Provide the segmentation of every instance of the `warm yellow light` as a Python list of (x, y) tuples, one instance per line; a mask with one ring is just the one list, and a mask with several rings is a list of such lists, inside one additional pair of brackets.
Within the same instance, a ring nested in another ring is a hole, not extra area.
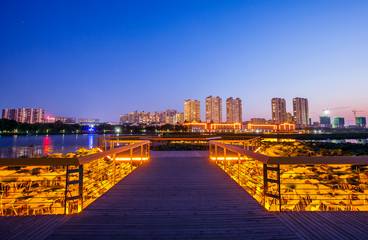
[(116, 161), (132, 161), (130, 160), (137, 161), (143, 161), (141, 160), (145, 161), (150, 159), (146, 157), (142, 158), (138, 157), (136, 158), (132, 158), (126, 157), (128, 158), (116, 158)]
[[(237, 157), (226, 157), (226, 160), (232, 161), (235, 160), (239, 160), (239, 158)], [(217, 159), (214, 157), (210, 157), (211, 160), (217, 160), (222, 161), (220, 160), (225, 160), (225, 158), (223, 157), (218, 157)], [(240, 160), (246, 160), (246, 158), (242, 157), (240, 157)]]

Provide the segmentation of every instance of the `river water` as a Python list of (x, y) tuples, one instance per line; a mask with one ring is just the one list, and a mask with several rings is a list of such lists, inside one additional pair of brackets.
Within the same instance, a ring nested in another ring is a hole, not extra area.
[(97, 138), (102, 137), (115, 136), (108, 134), (81, 134), (77, 135), (32, 135), (26, 136), (22, 135), (16, 136), (0, 136), (0, 158), (12, 157), (31, 156), (40, 156), (52, 153), (59, 153), (74, 152), (81, 148), (90, 149), (97, 146)]

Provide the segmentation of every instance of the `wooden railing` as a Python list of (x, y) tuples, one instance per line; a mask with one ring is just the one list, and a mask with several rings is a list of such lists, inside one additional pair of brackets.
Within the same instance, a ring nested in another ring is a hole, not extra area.
[(145, 161), (149, 159), (149, 141), (140, 141), (128, 145), (89, 155), (79, 157), (63, 158), (4, 158), (0, 159), (0, 216), (23, 215), (62, 214), (67, 214), (78, 213)]
[[(250, 150), (243, 149), (237, 146), (230, 145), (217, 141), (210, 141), (209, 152), (210, 150), (210, 159), (214, 160), (218, 165), (246, 190), (261, 204), (268, 210), (273, 211), (368, 211), (368, 156), (333, 156), (311, 157), (307, 156), (289, 157), (272, 157), (260, 154)], [(256, 150), (259, 148), (252, 148)]]
[(151, 143), (151, 149), (156, 150), (160, 147), (164, 146), (168, 144), (185, 144), (204, 145), (208, 150), (208, 144), (210, 140), (221, 139), (221, 137), (168, 137), (146, 136), (115, 136), (111, 137), (98, 137), (98, 146), (102, 149), (108, 150), (117, 146), (125, 145), (127, 144), (131, 144), (135, 142), (139, 142), (143, 140), (149, 140)]

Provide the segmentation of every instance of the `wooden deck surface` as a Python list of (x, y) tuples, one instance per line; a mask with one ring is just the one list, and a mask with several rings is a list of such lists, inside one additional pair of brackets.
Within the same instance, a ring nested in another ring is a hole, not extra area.
[(163, 152), (151, 152), (151, 160), (134, 171), (78, 215), (64, 216), (0, 217), (0, 239), (179, 239), (368, 239), (368, 212), (300, 212), (278, 213), (267, 212), (244, 190), (214, 163), (208, 160), (208, 151), (176, 152), (167, 151)]
[(294, 234), (278, 220), (276, 216), (263, 210), (261, 206), (219, 168), (208, 160), (208, 152), (152, 152), (150, 162), (140, 167), (91, 205), (84, 210), (82, 214), (74, 217), (57, 229), (48, 239), (115, 239), (119, 238), (128, 239), (195, 239), (199, 238), (214, 239), (297, 239)]

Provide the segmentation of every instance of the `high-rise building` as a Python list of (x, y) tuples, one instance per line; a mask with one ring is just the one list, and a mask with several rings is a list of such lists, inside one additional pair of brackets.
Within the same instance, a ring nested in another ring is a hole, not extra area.
[(17, 122), (28, 123), (42, 123), (44, 122), (45, 114), (45, 110), (41, 109), (35, 109), (31, 108), (31, 109), (20, 108), (18, 109), (3, 109), (2, 114), (2, 118), (4, 118), (17, 121)]
[(16, 119), (14, 119), (18, 122), (26, 123), (24, 122), (26, 122), (26, 109), (24, 108), (19, 108), (17, 114)]
[(330, 116), (320, 116), (320, 126), (323, 127), (331, 127), (331, 121)]
[(155, 111), (153, 117), (153, 122), (157, 123), (161, 123), (165, 122), (165, 112), (163, 111)]
[(9, 109), (2, 109), (2, 118), (5, 119), (10, 119), (9, 115), (10, 115)]
[(309, 119), (309, 114), (308, 99), (304, 98), (300, 98), (298, 97), (293, 99), (293, 106), (294, 120), (295, 124), (300, 125), (304, 125), (304, 126), (308, 125)]
[(272, 108), (272, 119), (274, 123), (278, 124), (287, 122), (286, 105), (285, 99), (281, 98), (272, 98), (271, 102)]
[(176, 110), (172, 110), (169, 109), (165, 110), (165, 123), (174, 125), (175, 123), (176, 125), (176, 115), (177, 111)]
[(345, 123), (344, 118), (345, 117), (334, 117), (333, 123), (333, 127), (336, 128), (344, 128)]
[(356, 125), (359, 127), (366, 127), (366, 118), (364, 117), (356, 117)]
[(121, 115), (120, 116), (120, 123), (123, 124), (150, 124), (153, 120), (152, 114), (149, 112), (142, 111), (142, 112), (135, 111), (127, 114)]
[(141, 124), (149, 125), (152, 121), (152, 114), (149, 112), (141, 111), (143, 112), (138, 112), (138, 123)]
[(231, 97), (226, 100), (226, 121), (227, 123), (231, 123), (242, 122), (242, 102), (240, 98), (233, 99), (232, 97)]
[(185, 100), (184, 105), (184, 113), (185, 121), (190, 122), (197, 121), (195, 122), (200, 122), (200, 101), (196, 100), (192, 100), (188, 99), (190, 100)]
[(183, 124), (185, 120), (184, 119), (184, 113), (177, 113), (176, 116), (176, 123), (181, 124)]
[(26, 114), (25, 117), (25, 122), (30, 123), (40, 123), (44, 122), (45, 116), (45, 110), (41, 109), (25, 109)]
[(222, 100), (219, 96), (215, 97), (210, 96), (206, 98), (206, 103), (205, 101), (206, 107), (206, 122), (209, 123), (213, 122), (216, 123), (221, 123), (222, 121)]

